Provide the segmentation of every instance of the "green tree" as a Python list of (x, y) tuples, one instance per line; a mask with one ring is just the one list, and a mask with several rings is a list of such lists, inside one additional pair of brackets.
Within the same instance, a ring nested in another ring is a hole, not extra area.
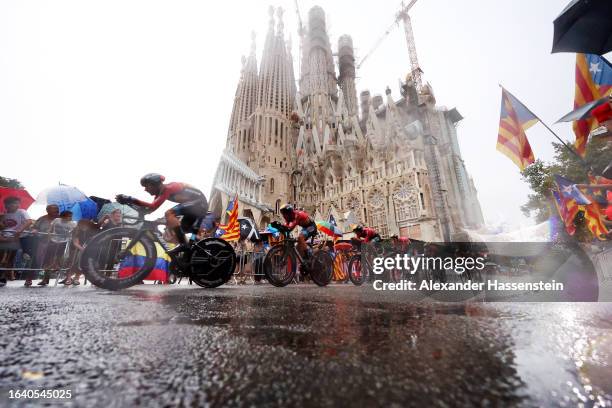
[[(558, 215), (552, 200), (551, 191), (555, 186), (553, 177), (556, 173), (577, 183), (589, 183), (587, 170), (575, 156), (564, 146), (560, 143), (552, 143), (555, 151), (553, 162), (547, 163), (538, 159), (521, 173), (523, 180), (528, 183), (533, 193), (529, 194), (527, 203), (520, 207), (525, 216), (534, 217), (539, 222), (545, 221), (552, 215)], [(593, 139), (587, 146), (585, 161), (588, 168), (592, 168), (595, 175), (601, 174), (612, 158), (612, 149), (603, 140)]]
[(0, 176), (0, 187), (5, 187), (19, 189), (24, 189), (24, 187), (19, 180), (15, 179), (8, 178)]

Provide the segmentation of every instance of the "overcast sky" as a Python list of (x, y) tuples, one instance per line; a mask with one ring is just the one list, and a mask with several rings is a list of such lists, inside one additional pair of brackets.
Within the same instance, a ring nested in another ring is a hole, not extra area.
[[(224, 145), (243, 53), (248, 55), (251, 30), (256, 31), (259, 62), (267, 27), (269, 4), (284, 7), (285, 33), (292, 36), (297, 69), (298, 43), (294, 1), (148, 1), (0, 1), (0, 135), (2, 142), (1, 176), (20, 179), (34, 197), (44, 188), (60, 182), (76, 186), (89, 195), (111, 197), (120, 192), (148, 198), (139, 185), (139, 178), (146, 172), (162, 172), (170, 180), (189, 182), (209, 194), (216, 166)], [(495, 149), (501, 99), (500, 82), (550, 125), (573, 108), (575, 54), (550, 54), (554, 20), (569, 0), (419, 0), (411, 12), (420, 65), (425, 72), (424, 79), (432, 84), (438, 104), (457, 108), (465, 118), (458, 127), (458, 137), (465, 163), (475, 182), (486, 221), (496, 224), (505, 222), (516, 226), (529, 223), (519, 210), (530, 190), (521, 180), (517, 166)], [(352, 34), (358, 60), (365, 54), (393, 21), (399, 1), (299, 1), (302, 17), (306, 22), (308, 9), (317, 3), (325, 9), (334, 52), (339, 35)], [(358, 92), (365, 89), (382, 94), (389, 84), (394, 97), (399, 98), (398, 82), (409, 70), (409, 61), (402, 27), (395, 28), (359, 71)], [(552, 159), (552, 137), (540, 124), (527, 132), (536, 158)], [(570, 124), (552, 126), (562, 138), (574, 140)]]

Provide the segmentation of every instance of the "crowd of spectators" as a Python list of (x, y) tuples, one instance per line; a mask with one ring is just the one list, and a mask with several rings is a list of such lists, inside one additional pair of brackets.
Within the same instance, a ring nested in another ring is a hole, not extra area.
[(119, 208), (102, 217), (98, 222), (87, 219), (81, 219), (77, 222), (73, 221), (73, 213), (68, 210), (61, 211), (57, 205), (51, 204), (46, 207), (46, 214), (33, 221), (27, 211), (20, 208), (20, 198), (8, 197), (4, 201), (6, 213), (0, 215), (0, 286), (5, 286), (8, 280), (14, 280), (18, 277), (24, 280), (24, 286), (29, 287), (33, 285), (33, 280), (43, 274), (37, 286), (47, 286), (53, 273), (57, 273), (61, 270), (65, 272), (64, 279), (57, 283), (68, 285), (79, 285), (82, 275), (79, 265), (79, 253), (84, 250), (87, 240), (100, 231), (122, 225), (122, 213)]

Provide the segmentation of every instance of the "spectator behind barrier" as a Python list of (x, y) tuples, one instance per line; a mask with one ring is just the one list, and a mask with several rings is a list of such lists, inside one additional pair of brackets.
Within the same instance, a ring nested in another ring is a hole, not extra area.
[(53, 220), (50, 225), (50, 241), (48, 246), (44, 263), (45, 272), (43, 278), (38, 284), (40, 286), (45, 286), (49, 284), (50, 274), (52, 270), (57, 271), (65, 266), (63, 261), (67, 243), (70, 241), (72, 232), (76, 225), (76, 224), (72, 219), (72, 212), (68, 210), (60, 212), (60, 217)]
[[(12, 268), (16, 253), (21, 248), (19, 239), (22, 233), (32, 224), (32, 220), (26, 210), (19, 208), (21, 202), (19, 198), (10, 196), (4, 199), (4, 205), (7, 213), (0, 216), (0, 268)], [(8, 274), (4, 271), (0, 271), (0, 287), (5, 286), (7, 281), (7, 276), (14, 279), (14, 271)]]

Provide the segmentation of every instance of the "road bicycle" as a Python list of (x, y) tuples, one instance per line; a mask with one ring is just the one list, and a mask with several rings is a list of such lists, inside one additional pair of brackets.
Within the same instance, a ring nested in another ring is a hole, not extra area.
[(80, 265), (88, 280), (98, 287), (110, 290), (120, 290), (138, 284), (154, 270), (158, 261), (158, 250), (160, 246), (170, 259), (169, 272), (179, 278), (186, 277), (201, 287), (212, 288), (222, 285), (231, 279), (236, 267), (236, 254), (231, 245), (221, 238), (208, 238), (198, 241), (190, 241), (185, 249), (175, 253), (164, 239), (158, 227), (165, 224), (160, 221), (149, 221), (144, 218), (150, 211), (134, 204), (127, 204), (138, 212), (138, 217), (123, 217), (127, 219), (131, 218), (137, 222), (133, 226), (111, 228), (96, 235), (88, 242), (81, 256)]
[(380, 257), (384, 257), (384, 247), (379, 243), (366, 244), (364, 245), (360, 242), (354, 241), (356, 252), (350, 259), (348, 265), (348, 273), (350, 281), (355, 285), (360, 286), (365, 282), (370, 280), (373, 275), (373, 266), (374, 258)]
[(296, 248), (297, 240), (291, 237), (290, 230), (277, 223), (273, 223), (273, 226), (279, 230), (284, 239), (270, 249), (264, 260), (264, 272), (266, 277), (271, 284), (278, 287), (284, 287), (293, 281), (296, 276), (298, 261), (301, 266), (301, 270), (304, 275), (310, 275), (313, 282), (319, 286), (325, 286), (329, 284), (332, 278), (333, 270), (333, 257), (322, 246), (318, 247), (313, 247), (312, 238), (309, 244), (313, 252), (309, 258), (304, 259)]

